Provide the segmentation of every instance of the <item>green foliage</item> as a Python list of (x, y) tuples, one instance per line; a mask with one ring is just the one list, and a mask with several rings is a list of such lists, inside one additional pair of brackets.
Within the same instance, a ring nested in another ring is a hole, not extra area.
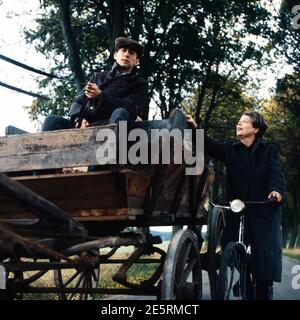
[(296, 245), (297, 239), (300, 243), (300, 231), (298, 227), (300, 223), (300, 189), (299, 185), (300, 175), (300, 148), (299, 144), (300, 138), (300, 132), (299, 127), (300, 123), (299, 106), (299, 91), (296, 85), (300, 78), (296, 73), (292, 75), (286, 75), (286, 77), (278, 81), (277, 92), (275, 99), (264, 102), (264, 114), (269, 126), (266, 136), (267, 139), (277, 142), (281, 147), (281, 159), (285, 175), (287, 188), (286, 193), (283, 219), (284, 241), (284, 247), (287, 245), (292, 248)]
[[(181, 0), (123, 1), (124, 7), (116, 9), (110, 1), (77, 1), (71, 3), (71, 16), (72, 30), (80, 50), (81, 61), (86, 77), (93, 71), (107, 68), (109, 61), (109, 53), (112, 49), (113, 36), (125, 34), (141, 41), (145, 44), (145, 53), (140, 66), (142, 76), (149, 80), (150, 87), (149, 98), (156, 102), (161, 111), (162, 117), (166, 117), (173, 108), (180, 106), (185, 97), (193, 90), (205, 88), (207, 82), (213, 82), (215, 77), (235, 77), (247, 81), (247, 65), (255, 61), (257, 69), (263, 63), (262, 54), (265, 49), (264, 45), (249, 40), (249, 35), (267, 36), (269, 15), (259, 1), (195, 0)], [(61, 19), (57, 1), (45, 0), (40, 2), (42, 10), (36, 20), (38, 25), (35, 29), (26, 31), (27, 40), (34, 43), (37, 49), (45, 54), (53, 64), (51, 72), (65, 77), (58, 88), (58, 82), (47, 79), (40, 82), (41, 87), (48, 88), (52, 101), (37, 101), (31, 109), (31, 115), (35, 119), (41, 114), (56, 113), (65, 114), (75, 93), (74, 76), (71, 71), (70, 62), (71, 57), (61, 30)], [(115, 30), (115, 21), (121, 21), (119, 30)], [(144, 118), (148, 117), (148, 110), (145, 110)], [(221, 85), (214, 90), (224, 90)], [(202, 107), (202, 103), (198, 103), (198, 109)]]
[(277, 81), (276, 95), (273, 101), (268, 105), (267, 112), (269, 113), (270, 127), (268, 135), (277, 141), (281, 146), (282, 160), (285, 172), (287, 183), (287, 193), (283, 218), (284, 226), (284, 246), (293, 247), (300, 244), (300, 228), (298, 227), (300, 223), (300, 188), (299, 184), (300, 174), (300, 149), (299, 145), (300, 137), (300, 95), (299, 91), (300, 77), (300, 50), (299, 46), (300, 36), (300, 30), (295, 29), (293, 23), (293, 19), (296, 15), (291, 12), (294, 6), (299, 5), (299, 1), (293, 0), (282, 1), (278, 17), (279, 28), (272, 33), (272, 43), (277, 47), (277, 56), (286, 60), (288, 64), (293, 67), (294, 72), (285, 76)]
[(300, 74), (295, 72), (296, 73), (290, 74), (292, 75), (287, 75), (283, 78), (278, 80), (277, 85), (277, 94), (276, 98), (279, 103), (280, 104), (289, 110), (295, 119), (296, 121), (300, 122), (300, 93), (299, 89), (300, 85)]
[(277, 47), (278, 53), (282, 55), (286, 58), (288, 63), (293, 66), (296, 72), (300, 73), (300, 50), (299, 46), (300, 36), (300, 30), (295, 30), (293, 26), (292, 19), (296, 15), (292, 13), (292, 9), (295, 5), (299, 5), (299, 1), (295, 0), (283, 0), (280, 10), (278, 20), (279, 18), (279, 28), (273, 34), (273, 42)]

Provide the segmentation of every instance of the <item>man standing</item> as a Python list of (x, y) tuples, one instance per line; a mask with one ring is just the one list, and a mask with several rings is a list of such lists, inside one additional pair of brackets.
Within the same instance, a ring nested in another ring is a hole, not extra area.
[[(262, 116), (258, 112), (248, 111), (242, 115), (236, 126), (236, 133), (238, 140), (232, 140), (217, 141), (205, 136), (204, 145), (205, 154), (224, 162), (226, 166), (227, 201), (238, 199), (245, 201), (263, 201), (273, 198), (275, 203), (246, 208), (245, 220), (246, 241), (251, 244), (251, 263), (253, 276), (256, 281), (256, 299), (271, 299), (273, 281), (280, 282), (282, 270), (281, 241), (281, 203), (285, 191), (284, 180), (279, 159), (279, 147), (273, 143), (268, 143), (262, 139), (267, 127)], [(223, 237), (224, 244), (237, 240), (239, 218), (234, 215), (230, 215)], [(196, 128), (196, 124), (191, 116), (187, 116), (187, 120), (191, 127)]]
[(121, 120), (132, 122), (136, 120), (137, 116), (141, 116), (142, 112), (146, 106), (147, 102), (147, 92), (148, 86), (146, 81), (137, 75), (137, 68), (144, 48), (137, 41), (123, 37), (120, 37), (115, 40), (114, 64), (109, 71), (97, 73), (92, 77), (84, 88), (76, 97), (70, 109), (70, 119), (66, 119), (62, 117), (53, 115), (46, 117), (41, 131), (48, 131), (72, 128), (84, 128), (93, 125), (98, 125), (110, 123), (115, 123)]

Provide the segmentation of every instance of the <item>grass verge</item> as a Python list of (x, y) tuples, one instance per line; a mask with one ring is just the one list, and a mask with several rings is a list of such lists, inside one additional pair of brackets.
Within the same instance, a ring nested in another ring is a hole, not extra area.
[(295, 259), (300, 262), (300, 248), (294, 248), (292, 249), (283, 249), (283, 254), (291, 258)]

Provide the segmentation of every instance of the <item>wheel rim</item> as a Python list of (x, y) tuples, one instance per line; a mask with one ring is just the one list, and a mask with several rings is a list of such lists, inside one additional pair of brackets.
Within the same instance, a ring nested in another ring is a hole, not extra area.
[[(46, 270), (32, 271), (28, 272), (20, 270), (16, 270), (14, 271), (10, 271), (6, 273), (6, 279), (8, 288), (9, 286), (8, 293), (9, 299), (22, 300), (24, 299), (24, 292), (26, 292), (26, 288), (37, 281), (45, 275), (48, 271)], [(13, 259), (7, 259), (6, 262), (13, 262), (16, 264), (24, 262), (20, 257)]]
[(200, 258), (198, 241), (194, 233), (189, 230), (178, 230), (170, 243), (165, 262), (162, 283), (162, 300), (169, 300), (202, 299), (202, 279)]
[(212, 300), (217, 299), (217, 291), (218, 275), (217, 270), (219, 269), (221, 250), (221, 240), (223, 233), (224, 229), (224, 225), (222, 213), (222, 210), (214, 208), (211, 214), (208, 229), (209, 227), (208, 240), (208, 245), (207, 252), (208, 260), (207, 258), (208, 264), (207, 268), (209, 279), (211, 296)]

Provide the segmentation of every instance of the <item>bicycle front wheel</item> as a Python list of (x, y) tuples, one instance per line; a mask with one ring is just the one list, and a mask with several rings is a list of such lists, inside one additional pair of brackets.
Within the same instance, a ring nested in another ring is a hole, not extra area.
[(218, 285), (218, 298), (221, 300), (225, 300), (246, 299), (246, 267), (245, 262), (246, 254), (245, 249), (242, 244), (234, 242), (227, 243), (227, 245), (222, 255), (219, 272)]

